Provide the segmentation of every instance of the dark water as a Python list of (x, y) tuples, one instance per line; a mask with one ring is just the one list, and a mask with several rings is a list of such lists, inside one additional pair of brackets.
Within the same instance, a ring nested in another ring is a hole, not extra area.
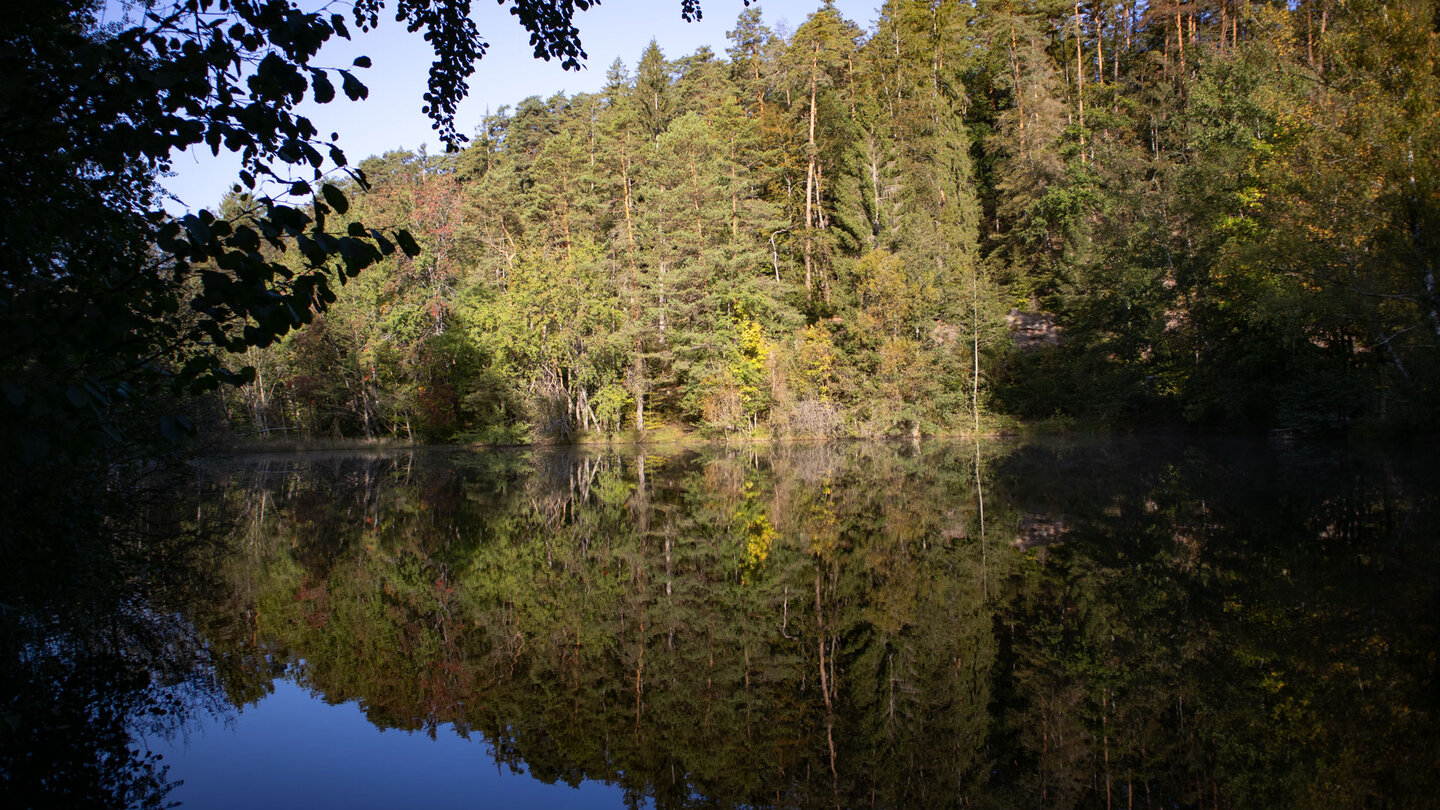
[(71, 598), (61, 610), (8, 602), (0, 783), (9, 805), (349, 806), (616, 807), (1432, 807), (1440, 790), (1440, 558), (1436, 480), (1425, 454), (1132, 438), (1081, 443), (844, 445), (619, 453), (528, 452), (276, 457), (209, 467), (174, 509), (191, 538), (160, 562), (147, 557), (102, 599)]

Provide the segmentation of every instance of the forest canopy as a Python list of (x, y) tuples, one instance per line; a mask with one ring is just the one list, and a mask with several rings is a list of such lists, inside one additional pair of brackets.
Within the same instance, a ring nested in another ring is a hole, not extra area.
[[(91, 1), (71, 0), (22, 10), (1, 23), (18, 47), (5, 55), (0, 160), (4, 263), (4, 415), (15, 445), (40, 454), (59, 436), (105, 442), (123, 434), (141, 389), (187, 398), (158, 412), (169, 435), (214, 417), (249, 435), (400, 437), (431, 440), (531, 441), (675, 426), (718, 434), (915, 435), (1055, 415), (1127, 424), (1171, 422), (1327, 431), (1360, 425), (1433, 426), (1440, 301), (1436, 288), (1437, 6), (1433, 1), (1339, 3), (890, 1), (867, 31), (826, 2), (793, 29), (768, 27), (757, 5), (741, 11), (724, 50), (668, 57), (661, 42), (610, 68), (601, 92), (530, 99), (492, 114), (466, 142), (452, 120), (474, 61), (485, 50), (462, 2), (399, 1), (393, 12), (408, 29), (424, 29), (438, 51), (425, 107), (455, 153), (396, 152), (353, 164), (294, 105), (364, 95), (365, 58), (341, 69), (313, 61), (325, 41), (381, 23), (379, 1), (356, 2), (348, 15), (305, 12), (284, 2), (179, 1), (126, 31), (101, 28)], [(242, 155), (241, 187), (212, 210), (175, 220), (161, 214), (156, 180), (173, 149), (196, 145)], [(585, 57), (569, 15), (588, 3), (522, 2), (513, 8), (540, 55), (572, 63)]]
[(1362, 425), (1433, 426), (1437, 342), (1436, 243), (1436, 8), (1433, 3), (1025, 2), (886, 2), (868, 31), (824, 3), (792, 30), (771, 29), (757, 6), (740, 12), (725, 49), (673, 56), (655, 41), (629, 65), (616, 61), (601, 92), (528, 99), (491, 115), (462, 153), (393, 152), (362, 163), (375, 189), (357, 198), (358, 216), (415, 233), (420, 253), (387, 258), (353, 284), (315, 326), (247, 359), (260, 375), (231, 399), (231, 419), (264, 433), (525, 441), (650, 429), (661, 423), (720, 434), (903, 435), (973, 429), (1002, 419), (1065, 416), (1121, 424), (1183, 423), (1321, 432)]

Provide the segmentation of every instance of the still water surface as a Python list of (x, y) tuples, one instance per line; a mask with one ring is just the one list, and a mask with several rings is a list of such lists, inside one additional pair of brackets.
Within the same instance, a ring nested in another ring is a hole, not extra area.
[(383, 456), (272, 456), (207, 467), (197, 491), (196, 522), (226, 528), (212, 553), (198, 555), (206, 587), (141, 612), (174, 629), (168, 652), (122, 719), (141, 745), (122, 776), (184, 806), (785, 807), (1430, 807), (1440, 793), (1438, 487), (1426, 459), (1330, 448), (1148, 438), (1086, 442), (976, 445), (940, 442), (621, 452), (425, 452)]

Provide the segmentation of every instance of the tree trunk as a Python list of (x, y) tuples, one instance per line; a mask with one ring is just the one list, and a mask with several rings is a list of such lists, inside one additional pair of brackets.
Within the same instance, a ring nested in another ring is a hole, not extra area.
[(1186, 66), (1184, 42), (1184, 28), (1181, 8), (1178, 4), (1175, 14), (1176, 36), (1176, 40), (1178, 51), (1179, 66), (1180, 70), (1179, 75), (1182, 81), (1186, 73)]
[(1082, 167), (1086, 165), (1084, 108), (1083, 93), (1083, 79), (1084, 65), (1082, 45), (1083, 39), (1083, 29), (1081, 23), (1080, 2), (1077, 0), (1074, 7), (1077, 30), (1076, 41), (1077, 64), (1076, 73), (1080, 158)]
[[(624, 211), (629, 265), (633, 282), (638, 276), (636, 257), (636, 246), (634, 233), (633, 208), (631, 189), (631, 181), (629, 175), (630, 162), (627, 149), (622, 146), (621, 161)], [(628, 136), (625, 143), (628, 145)]]
[(634, 375), (634, 393), (636, 406), (635, 415), (636, 431), (643, 434), (645, 429), (644, 414), (645, 384), (645, 364), (641, 344), (637, 337), (635, 346)]
[(1105, 63), (1103, 53), (1103, 4), (1100, 0), (1096, 0), (1094, 13), (1092, 15), (1094, 25), (1096, 41), (1096, 58), (1097, 74), (1095, 80), (1096, 84), (1103, 84)]
[(805, 281), (807, 296), (812, 291), (813, 277), (813, 239), (814, 205), (819, 202), (815, 198), (817, 148), (815, 137), (817, 110), (818, 82), (818, 60), (819, 46), (818, 42), (814, 45), (810, 78), (810, 92), (807, 143), (807, 169), (805, 207), (805, 227), (806, 231), (804, 247)]
[(1018, 130), (1022, 156), (1023, 154), (1029, 163), (1029, 151), (1027, 143), (1025, 108), (1024, 104), (1024, 96), (1018, 60), (1016, 33), (1012, 22), (1011, 31), (1010, 56), (1018, 116)]

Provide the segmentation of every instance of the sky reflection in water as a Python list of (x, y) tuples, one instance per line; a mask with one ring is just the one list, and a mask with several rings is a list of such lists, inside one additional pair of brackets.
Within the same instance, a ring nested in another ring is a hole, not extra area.
[(376, 729), (354, 701), (335, 706), (288, 680), (275, 680), (274, 693), (229, 718), (206, 718), (186, 738), (150, 741), (171, 765), (170, 777), (184, 782), (167, 797), (187, 807), (246, 810), (265, 806), (369, 808), (429, 807), (544, 807), (613, 808), (625, 805), (620, 788), (590, 781), (574, 787), (561, 783), (549, 785), (495, 763), (482, 739), (464, 739), (448, 726), (438, 729), (433, 740), (424, 732)]

